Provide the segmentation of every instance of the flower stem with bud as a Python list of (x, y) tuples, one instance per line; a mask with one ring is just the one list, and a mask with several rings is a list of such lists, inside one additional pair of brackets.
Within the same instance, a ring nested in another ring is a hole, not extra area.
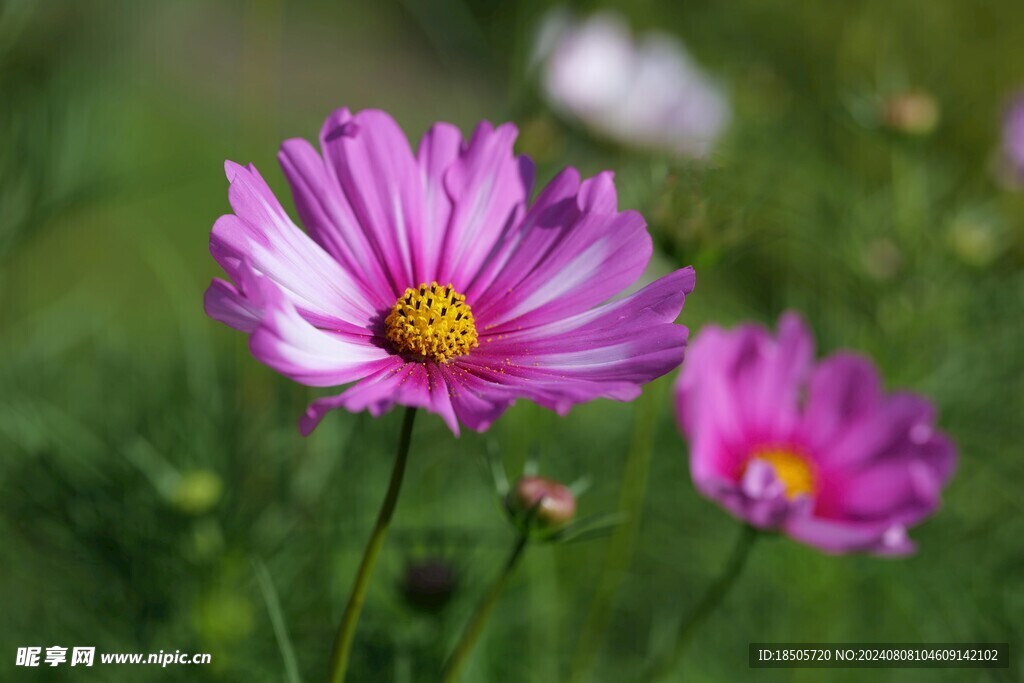
[(445, 664), (442, 677), (443, 683), (456, 683), (474, 646), (482, 633), (488, 619), (531, 539), (543, 542), (553, 542), (559, 538), (558, 534), (570, 526), (576, 515), (577, 504), (575, 495), (571, 489), (556, 481), (543, 477), (530, 475), (520, 477), (512, 489), (505, 491), (505, 507), (516, 533), (513, 548), (501, 572), (481, 600), (461, 636), (456, 648)]

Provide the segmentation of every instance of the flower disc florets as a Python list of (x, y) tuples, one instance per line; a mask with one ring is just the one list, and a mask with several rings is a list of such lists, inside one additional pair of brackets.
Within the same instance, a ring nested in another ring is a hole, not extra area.
[(772, 466), (775, 476), (784, 488), (786, 497), (792, 499), (798, 496), (813, 494), (815, 487), (814, 473), (809, 459), (794, 449), (779, 447), (756, 450), (750, 460), (761, 460)]
[(454, 291), (451, 285), (441, 286), (436, 281), (414, 288), (408, 288), (395, 303), (385, 321), (385, 335), (399, 352), (423, 360), (432, 360), (443, 364), (453, 358), (466, 355), (479, 344), (478, 335), (470, 307), (465, 302), (465, 296)]

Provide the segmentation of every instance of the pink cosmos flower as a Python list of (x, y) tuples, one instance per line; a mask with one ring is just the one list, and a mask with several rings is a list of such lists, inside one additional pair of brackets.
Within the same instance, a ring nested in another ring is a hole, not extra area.
[(383, 414), (395, 404), (424, 408), (439, 415), (457, 435), (460, 423), (482, 432), (520, 396), (563, 414), (574, 404), (601, 397), (625, 401), (635, 398), (645, 383), (672, 370), (682, 361), (688, 330), (674, 323), (695, 283), (692, 267), (679, 270), (624, 298), (608, 302), (640, 277), (652, 253), (652, 242), (642, 217), (636, 211), (619, 211), (611, 172), (582, 181), (572, 167), (559, 173), (531, 204), (533, 166), (529, 159), (513, 155), (516, 127), (482, 122), (468, 141), (451, 124), (437, 123), (423, 137), (415, 153), (395, 121), (385, 112), (368, 110), (353, 114), (343, 108), (327, 118), (320, 135), (321, 153), (303, 139), (286, 140), (278, 154), (306, 232), (295, 226), (255, 168), (226, 163), (232, 213), (218, 218), (211, 233), (211, 253), (232, 280), (215, 279), (205, 294), (205, 309), (210, 316), (249, 335), (253, 356), (291, 379), (310, 386), (353, 385), (338, 395), (313, 401), (299, 425), (307, 435), (332, 408)]
[(876, 370), (868, 360), (850, 353), (839, 352), (815, 364), (812, 336), (798, 315), (790, 313), (781, 317), (775, 339), (763, 327), (747, 324), (729, 332), (713, 326), (703, 331), (693, 345), (676, 389), (677, 415), (691, 445), (691, 472), (697, 489), (740, 518), (760, 528), (779, 529), (797, 540), (833, 553), (864, 551), (882, 554), (902, 554), (914, 550), (905, 530), (936, 511), (941, 490), (954, 471), (956, 458), (954, 444), (934, 427), (935, 411), (928, 401), (909, 393), (884, 394)]

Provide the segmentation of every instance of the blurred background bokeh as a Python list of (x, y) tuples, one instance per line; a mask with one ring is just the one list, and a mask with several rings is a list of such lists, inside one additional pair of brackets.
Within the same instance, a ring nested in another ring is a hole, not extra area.
[[(920, 551), (906, 560), (827, 556), (784, 539), (761, 544), (737, 589), (697, 637), (681, 670), (687, 681), (818, 681), (821, 670), (747, 670), (750, 641), (1010, 642), (1014, 665), (1006, 671), (871, 670), (878, 681), (1018, 680), (1024, 631), (1024, 429), (1024, 197), (1000, 152), (1003, 109), (1024, 82), (1024, 4), (1012, 0), (807, 2), (762, 0), (582, 3), (576, 15), (612, 8), (639, 33), (653, 30), (678, 38), (730, 104), (732, 116), (713, 148), (700, 160), (620, 143), (546, 100), (534, 43), (550, 7), (534, 1), (402, 0), (380, 2), (0, 0), (0, 680), (40, 681), (323, 681), (331, 640), (386, 480), (400, 418), (335, 413), (309, 438), (298, 437), (296, 421), (313, 392), (276, 375), (249, 357), (245, 337), (204, 317), (201, 293), (218, 270), (207, 252), (209, 228), (228, 207), (222, 161), (254, 162), (294, 216), (275, 157), (281, 139), (315, 136), (324, 117), (337, 106), (386, 108), (415, 140), (435, 120), (450, 120), (468, 132), (480, 118), (519, 124), (519, 150), (535, 157), (542, 181), (567, 164), (588, 173), (614, 168), (622, 205), (643, 211), (658, 245), (653, 271), (693, 263), (699, 282), (681, 318), (696, 333), (706, 322), (771, 321), (785, 308), (802, 310), (817, 335), (820, 354), (845, 346), (873, 356), (891, 388), (906, 387), (933, 397), (962, 457), (940, 513), (912, 532)], [(466, 681), (627, 681), (669, 643), (674, 627), (718, 571), (739, 528), (732, 518), (695, 493), (667, 398), (674, 375), (656, 382), (632, 405), (600, 401), (576, 408), (563, 420), (530, 404), (518, 404), (486, 434), (453, 438), (438, 418), (423, 415), (417, 424), (405, 491), (361, 622), (350, 681), (430, 681), (511, 542), (485, 464), (489, 452), (513, 475), (533, 456), (544, 474), (565, 480), (592, 478), (581, 513), (623, 512), (628, 520), (600, 539), (531, 549), (467, 669)], [(98, 652), (210, 652), (211, 666), (15, 668), (17, 646), (96, 646)], [(866, 672), (832, 670), (826, 680), (864, 681)]]

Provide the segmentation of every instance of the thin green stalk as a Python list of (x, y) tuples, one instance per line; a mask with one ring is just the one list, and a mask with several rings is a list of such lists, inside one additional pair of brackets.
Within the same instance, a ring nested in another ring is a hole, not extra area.
[(347, 605), (334, 643), (329, 681), (331, 683), (342, 683), (345, 679), (352, 645), (361, 611), (376, 561), (381, 549), (398, 500), (407, 461), (416, 412), (416, 408), (408, 407), (405, 412), (394, 463), (389, 485), (368, 543), (363, 555)]
[(658, 409), (663, 392), (661, 383), (648, 386), (635, 404), (633, 433), (621, 481), (618, 510), (627, 520), (616, 527), (609, 541), (599, 580), (578, 640), (572, 662), (570, 683), (582, 683), (588, 679), (612, 616), (616, 597), (623, 579), (632, 561), (644, 498), (646, 494), (655, 432), (660, 413)]
[(293, 647), (288, 633), (278, 595), (269, 572), (263, 561), (257, 558), (252, 561), (258, 585), (264, 598), (276, 640), (283, 660), (285, 671), (285, 679), (287, 683), (302, 683)]
[(519, 534), (512, 551), (505, 564), (502, 571), (479, 603), (470, 621), (461, 635), (459, 643), (445, 665), (442, 678), (444, 683), (456, 683), (467, 661), (470, 653), (482, 633), (487, 620), (523, 554), (528, 543), (528, 534)]
[(715, 610), (729, 593), (742, 573), (755, 542), (761, 534), (753, 525), (744, 525), (722, 573), (710, 587), (688, 618), (681, 624), (673, 650), (662, 662), (656, 670), (656, 674), (651, 680), (658, 681), (663, 680), (676, 669), (697, 629)]

